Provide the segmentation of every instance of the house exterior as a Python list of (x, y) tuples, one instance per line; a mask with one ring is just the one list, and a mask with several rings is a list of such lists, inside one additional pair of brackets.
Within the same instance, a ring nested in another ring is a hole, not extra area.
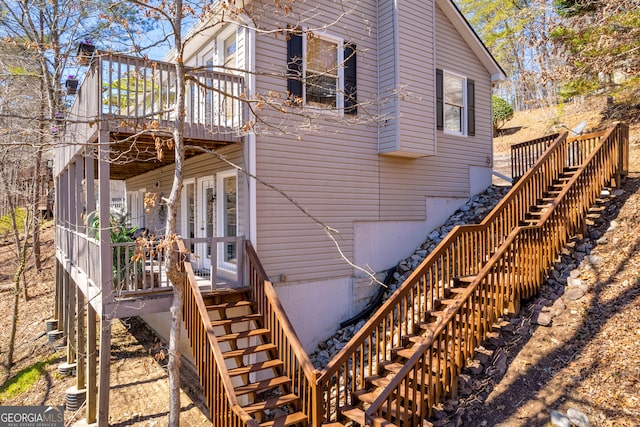
[[(313, 219), (277, 192), (243, 175), (209, 154), (188, 160), (180, 221), (183, 236), (242, 234), (252, 241), (306, 349), (311, 351), (318, 341), (332, 334), (342, 321), (356, 314), (377, 290), (368, 276), (342, 259), (335, 244), (353, 264), (377, 273), (386, 270), (413, 251), (431, 229), (437, 227), (470, 196), (485, 189), (490, 183), (492, 166), (491, 85), (504, 74), (450, 0), (430, 2), (402, 2), (394, 10), (392, 2), (363, 2), (334, 25), (335, 14), (322, 12), (301, 26), (314, 29), (312, 39), (294, 33), (288, 39), (229, 24), (220, 31), (198, 36), (189, 46), (185, 64), (196, 66), (212, 64), (253, 71), (256, 77), (247, 74), (248, 92), (261, 95), (288, 91), (301, 97), (317, 131), (298, 131), (307, 124), (286, 114), (257, 113), (276, 127), (256, 126), (256, 134), (245, 135), (243, 144), (228, 146), (221, 154), (295, 200)], [(322, 101), (312, 93), (313, 85), (292, 77), (312, 66), (308, 57), (322, 48), (330, 49), (337, 76), (329, 83), (339, 88), (335, 96)], [(126, 180), (132, 212), (142, 212), (141, 195), (150, 188), (166, 195), (171, 187), (171, 165)], [(231, 220), (218, 197), (231, 186), (234, 203)], [(208, 222), (205, 214), (207, 194), (218, 195)], [(334, 243), (316, 220), (339, 231)], [(140, 227), (152, 221), (148, 216), (134, 214)], [(195, 225), (187, 220), (189, 209), (195, 210)], [(275, 78), (287, 69), (290, 79)], [(363, 26), (364, 20), (378, 25)], [(327, 31), (314, 30), (328, 25)]]
[[(210, 286), (242, 286), (239, 236), (250, 241), (275, 288), (286, 312), (307, 352), (337, 329), (339, 323), (359, 312), (378, 289), (365, 270), (378, 275), (414, 251), (427, 234), (474, 194), (491, 184), (492, 160), (491, 87), (505, 75), (451, 0), (388, 2), (364, 1), (343, 5), (350, 10), (338, 10), (333, 2), (294, 3), (292, 13), (280, 15), (253, 1), (255, 8), (264, 7), (258, 22), (239, 17), (209, 29), (205, 23), (189, 32), (185, 58), (193, 77), (188, 96), (188, 149), (178, 222), (180, 233), (190, 247), (195, 272), (214, 278)], [(91, 126), (78, 120), (67, 127), (67, 142), (56, 151), (59, 281), (72, 281), (98, 317), (106, 319), (140, 314), (162, 335), (170, 297), (167, 283), (158, 275), (123, 299), (113, 288), (129, 287), (129, 278), (114, 277), (117, 261), (107, 227), (91, 232), (85, 218), (92, 210), (108, 216), (110, 179), (124, 180), (131, 225), (161, 236), (167, 211), (161, 202), (151, 205), (144, 199), (149, 192), (161, 200), (171, 189), (174, 167), (169, 136), (158, 127), (170, 120), (171, 88), (165, 90), (162, 81), (172, 82), (170, 65), (97, 52), (70, 113), (71, 117), (99, 117)], [(131, 83), (129, 70), (154, 76)], [(140, 117), (153, 118), (152, 123), (142, 127)], [(291, 29), (276, 33), (267, 30), (274, 27)], [(86, 182), (96, 178), (96, 190)], [(238, 100), (244, 97), (252, 100), (248, 105)]]

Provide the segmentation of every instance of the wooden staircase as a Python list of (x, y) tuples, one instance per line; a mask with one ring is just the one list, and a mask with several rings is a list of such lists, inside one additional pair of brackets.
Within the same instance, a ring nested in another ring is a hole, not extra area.
[(202, 294), (211, 325), (219, 343), (236, 396), (243, 410), (258, 421), (260, 426), (266, 427), (279, 426), (284, 427), (299, 424), (306, 424), (308, 420), (305, 414), (299, 412), (300, 399), (293, 391), (290, 377), (282, 375), (283, 361), (278, 358), (277, 347), (270, 340), (269, 330), (262, 327), (262, 315), (256, 312), (255, 304), (250, 301), (249, 289), (237, 291), (209, 292)]
[(373, 315), (322, 371), (315, 371), (302, 348), (252, 247), (246, 244), (248, 289), (200, 293), (189, 263), (184, 264), (187, 277), (184, 316), (200, 378), (206, 394), (213, 424), (217, 426), (386, 426), (428, 426), (433, 407), (446, 396), (456, 397), (458, 376), (479, 345), (494, 335), (504, 313), (518, 311), (521, 300), (531, 297), (537, 292), (562, 249), (587, 224), (589, 211), (604, 187), (624, 177), (628, 144), (628, 127), (619, 125), (604, 132), (573, 138), (555, 135), (533, 141), (541, 158), (532, 161), (527, 143), (517, 145), (525, 151), (529, 172), (518, 178), (511, 191), (480, 224), (456, 227)]
[[(382, 408), (383, 417), (375, 416), (369, 418), (369, 425), (418, 425), (427, 426), (431, 424), (417, 415), (413, 409), (428, 405), (429, 389), (435, 394), (455, 398), (457, 394), (457, 373), (464, 360), (456, 359), (454, 355), (464, 349), (466, 354), (472, 354), (474, 349), (480, 344), (478, 336), (488, 337), (498, 325), (478, 323), (479, 330), (476, 334), (466, 335), (453, 333), (458, 329), (469, 328), (482, 314), (478, 307), (485, 305), (499, 305), (501, 299), (500, 295), (482, 292), (477, 287), (472, 293), (469, 289), (470, 285), (478, 280), (476, 275), (454, 277), (440, 297), (433, 300), (421, 321), (415, 324), (411, 333), (403, 336), (401, 346), (392, 348), (389, 359), (381, 361), (376, 374), (365, 378), (365, 386), (360, 390), (353, 392), (352, 404), (339, 407), (339, 412), (343, 418), (365, 426), (365, 412), (388, 387), (412, 358), (424, 349), (421, 345), (429, 341), (447, 321), (452, 327), (445, 330), (441, 340), (437, 343), (438, 349), (427, 365), (411, 372), (405, 380), (408, 384), (389, 397), (387, 405)], [(577, 168), (566, 168), (545, 193), (524, 215), (520, 225), (528, 226), (539, 223), (544, 213), (551, 209), (556, 197), (563, 191), (577, 171)], [(519, 271), (518, 258), (513, 258), (500, 269), (502, 273)], [(464, 306), (464, 302), (471, 292), (473, 303), (471, 307)], [(498, 312), (510, 310), (503, 303)], [(499, 248), (492, 248), (492, 255)]]
[[(535, 295), (563, 247), (585, 226), (590, 207), (605, 186), (613, 182), (619, 184), (626, 171), (625, 164), (629, 128), (619, 125), (604, 132), (573, 138), (562, 135), (555, 140), (534, 140), (541, 154), (530, 166), (529, 172), (518, 179), (509, 193), (480, 225), (456, 227), (384, 304), (330, 363), (320, 376), (319, 385), (325, 391), (325, 414), (331, 422), (343, 424), (401, 426), (427, 425), (434, 406), (445, 396), (456, 397), (458, 375), (480, 344), (495, 334), (494, 328), (500, 326), (500, 317), (509, 312), (518, 312), (521, 300)], [(522, 144), (527, 162), (532, 161), (526, 144)]]

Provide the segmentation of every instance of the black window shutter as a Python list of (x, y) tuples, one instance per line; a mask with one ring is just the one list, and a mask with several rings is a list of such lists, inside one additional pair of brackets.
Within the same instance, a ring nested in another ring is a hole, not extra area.
[(349, 43), (345, 43), (344, 48), (344, 114), (357, 114), (357, 86), (356, 82), (357, 76), (357, 64), (356, 45)]
[(444, 99), (443, 80), (443, 71), (440, 69), (436, 69), (436, 124), (438, 130), (444, 130), (444, 104), (443, 97)]
[(470, 136), (475, 136), (475, 84), (474, 80), (467, 79), (467, 134)]
[(295, 98), (301, 98), (303, 94), (302, 62), (303, 54), (303, 44), (302, 33), (298, 30), (292, 30), (289, 35), (287, 42), (287, 90), (290, 97)]

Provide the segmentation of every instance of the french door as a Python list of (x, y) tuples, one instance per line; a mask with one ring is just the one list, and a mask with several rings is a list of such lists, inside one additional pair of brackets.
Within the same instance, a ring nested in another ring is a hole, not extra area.
[[(237, 237), (237, 175), (236, 171), (222, 172), (217, 174), (217, 193), (219, 196), (217, 199), (217, 219), (216, 223), (218, 232), (218, 237)], [(218, 266), (223, 271), (235, 273), (237, 269), (237, 246), (235, 241), (227, 241), (219, 243), (218, 254)]]
[(236, 275), (237, 268), (237, 250), (235, 241), (224, 241), (217, 243), (215, 249), (212, 245), (213, 237), (235, 237), (237, 233), (237, 175), (235, 171), (225, 171), (212, 176), (203, 177), (185, 182), (184, 191), (182, 198), (183, 210), (183, 237), (188, 238), (195, 238), (199, 242), (190, 244), (190, 249), (193, 254), (192, 260), (197, 274), (202, 275), (207, 275), (215, 270), (217, 275), (228, 276)]
[(196, 206), (197, 211), (196, 218), (196, 238), (208, 239), (206, 243), (199, 243), (196, 245), (195, 252), (199, 259), (200, 266), (206, 270), (211, 271), (211, 258), (212, 254), (211, 239), (216, 236), (216, 207), (215, 178), (213, 176), (197, 179)]

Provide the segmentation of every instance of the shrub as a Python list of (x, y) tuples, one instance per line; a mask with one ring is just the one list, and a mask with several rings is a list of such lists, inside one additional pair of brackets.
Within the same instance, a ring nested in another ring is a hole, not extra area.
[(514, 113), (513, 107), (509, 103), (503, 99), (496, 96), (492, 96), (492, 108), (493, 126), (494, 134), (498, 132), (504, 125), (508, 121), (513, 117)]

